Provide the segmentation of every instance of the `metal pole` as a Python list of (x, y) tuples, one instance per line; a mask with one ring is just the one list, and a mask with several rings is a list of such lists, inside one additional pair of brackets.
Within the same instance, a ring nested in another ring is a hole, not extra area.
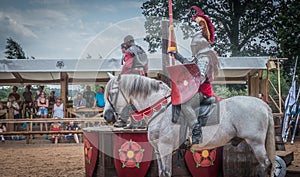
[(282, 113), (282, 107), (281, 98), (282, 100), (281, 95), (281, 89), (280, 74), (280, 62), (278, 57), (277, 61), (277, 65), (278, 75), (278, 91), (279, 95), (278, 93), (279, 99), (279, 112)]

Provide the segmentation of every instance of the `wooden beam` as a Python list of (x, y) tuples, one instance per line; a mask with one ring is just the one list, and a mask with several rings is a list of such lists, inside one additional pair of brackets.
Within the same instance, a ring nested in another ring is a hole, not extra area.
[(16, 79), (17, 79), (19, 83), (23, 83), (23, 79), (21, 75), (20, 74), (16, 72), (12, 72), (12, 73)]

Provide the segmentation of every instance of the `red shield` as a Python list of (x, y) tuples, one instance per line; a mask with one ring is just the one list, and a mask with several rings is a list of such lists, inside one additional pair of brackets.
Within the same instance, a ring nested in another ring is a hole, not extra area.
[(172, 88), (171, 98), (173, 106), (174, 105), (176, 105), (184, 103), (193, 97), (198, 91), (200, 84), (200, 71), (198, 67), (195, 63), (190, 63), (192, 64), (187, 64), (171, 66), (167, 67), (167, 68), (171, 82)]

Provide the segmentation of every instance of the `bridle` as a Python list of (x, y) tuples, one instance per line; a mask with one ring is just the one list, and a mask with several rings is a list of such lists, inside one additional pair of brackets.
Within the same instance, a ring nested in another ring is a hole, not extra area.
[(118, 119), (120, 116), (120, 114), (119, 114), (114, 106), (115, 104), (116, 106), (117, 99), (118, 101), (119, 94), (120, 92), (122, 96), (126, 102), (129, 106), (132, 112), (136, 110), (137, 110), (135, 106), (131, 103), (130, 102), (125, 96), (125, 95), (122, 89), (120, 88), (119, 83), (118, 83), (117, 87), (113, 87), (113, 84), (112, 87), (111, 86), (110, 90), (116, 89), (118, 90), (116, 94), (116, 97), (114, 101), (114, 104), (113, 104), (111, 100), (111, 96), (109, 93), (107, 96), (107, 100), (109, 103), (113, 111), (113, 112), (117, 117)]

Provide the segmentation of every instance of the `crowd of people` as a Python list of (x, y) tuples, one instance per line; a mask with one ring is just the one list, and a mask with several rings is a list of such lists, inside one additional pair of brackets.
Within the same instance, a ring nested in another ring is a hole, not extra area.
[[(18, 93), (18, 86), (13, 86), (12, 91), (8, 96), (7, 103), (0, 102), (0, 109), (7, 108), (7, 115), (10, 115), (8, 110), (12, 110), (13, 114), (14, 115), (8, 119), (10, 119), (46, 118), (61, 119), (65, 118), (66, 107), (63, 103), (63, 99), (55, 95), (55, 91), (50, 91), (49, 97), (44, 90), (44, 86), (39, 86), (37, 90), (34, 95), (30, 84), (24, 87), (24, 92), (21, 94)], [(91, 90), (91, 86), (88, 85), (83, 93), (79, 92), (76, 97), (73, 101), (73, 109), (104, 107), (104, 87), (101, 85), (97, 93), (96, 93)], [(51, 130), (49, 131), (70, 130), (77, 130), (80, 128), (78, 122), (69, 122), (66, 124), (63, 122), (58, 122), (56, 121), (51, 124), (44, 122), (39, 123), (39, 128), (41, 132)], [(0, 123), (0, 132), (11, 131), (21, 131), (26, 130), (26, 123), (14, 123), (13, 129), (9, 129), (5, 123)], [(58, 138), (62, 137), (69, 140), (72, 136), (76, 143), (79, 143), (79, 134), (71, 134), (63, 136), (55, 133), (52, 137), (54, 143), (58, 143)], [(0, 140), (4, 142), (8, 138), (14, 140), (22, 139), (17, 135), (7, 136), (1, 135)], [(48, 139), (48, 135), (46, 133), (46, 139)], [(5, 116), (2, 116), (1, 119), (5, 118)], [(50, 129), (47, 128), (50, 124)]]

